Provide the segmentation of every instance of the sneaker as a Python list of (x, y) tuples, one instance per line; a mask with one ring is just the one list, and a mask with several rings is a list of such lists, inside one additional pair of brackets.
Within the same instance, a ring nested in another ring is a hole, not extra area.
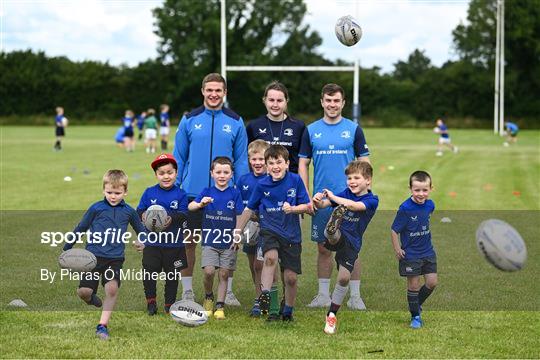
[(436, 156), (443, 156), (443, 155), (442, 151), (437, 151), (436, 154)]
[(228, 291), (226, 295), (225, 302), (226, 305), (233, 306), (239, 306), (241, 305), (239, 301), (236, 297), (232, 291)]
[(457, 154), (459, 150), (457, 146), (454, 146), (453, 152)]
[(93, 305), (99, 308), (102, 307), (102, 302), (100, 298), (94, 293), (91, 296), (90, 302), (89, 300), (88, 302), (84, 301), (89, 305)]
[(329, 307), (331, 303), (331, 298), (327, 295), (322, 294), (318, 293), (313, 299), (310, 304), (307, 305), (307, 307), (315, 308), (320, 307), (324, 308), (325, 307)]
[(355, 310), (366, 310), (366, 306), (363, 301), (363, 300), (360, 296), (354, 295), (356, 296), (351, 296), (347, 302), (347, 305), (350, 309)]
[(328, 222), (325, 230), (328, 235), (334, 235), (337, 231), (347, 210), (346, 206), (340, 205), (334, 209)]
[(419, 315), (411, 318), (411, 320), (410, 327), (414, 329), (418, 329), (422, 327), (423, 323), (420, 316)]
[(266, 320), (266, 322), (273, 322), (281, 320), (281, 316), (278, 314), (269, 314)]
[(151, 302), (147, 304), (147, 312), (149, 316), (152, 316), (157, 314), (157, 304), (155, 302)]
[(96, 328), (96, 336), (102, 340), (108, 340), (109, 338), (109, 333), (107, 327), (103, 325), (99, 324)]
[(263, 314), (268, 314), (269, 309), (270, 305), (270, 295), (268, 292), (264, 292), (259, 296), (258, 300), (262, 315)]
[(250, 316), (253, 317), (260, 317), (261, 315), (261, 311), (260, 306), (257, 300), (254, 303), (252, 308), (250, 312)]
[(186, 300), (195, 301), (195, 296), (193, 290), (187, 290), (183, 292), (182, 296), (182, 300)]
[(222, 308), (220, 308), (216, 310), (213, 315), (216, 320), (224, 320), (225, 318), (224, 309)]
[(326, 316), (326, 320), (325, 324), (324, 331), (326, 334), (335, 334), (336, 330), (337, 323), (337, 319), (334, 313), (330, 312), (330, 314)]
[(211, 316), (213, 312), (214, 302), (212, 299), (207, 299), (209, 298), (205, 299), (203, 303), (203, 307), (206, 312), (208, 316)]
[(294, 318), (292, 314), (288, 314), (286, 315), (282, 315), (282, 318), (281, 318), (283, 322), (293, 322), (294, 320)]

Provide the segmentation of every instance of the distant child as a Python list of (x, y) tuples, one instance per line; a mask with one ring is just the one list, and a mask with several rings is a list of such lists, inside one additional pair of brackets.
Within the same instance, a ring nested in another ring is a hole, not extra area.
[(134, 136), (134, 129), (135, 121), (134, 114), (132, 110), (126, 110), (125, 114), (122, 120), (123, 125), (124, 129), (124, 145), (125, 149), (129, 152), (133, 152), (135, 147)]
[(117, 131), (115, 135), (115, 141), (117, 145), (119, 148), (123, 148), (124, 146), (124, 128), (122, 125)]
[(336, 195), (332, 191), (324, 189), (322, 193), (315, 194), (313, 198), (314, 205), (319, 209), (331, 206), (335, 208), (326, 226), (324, 233), (326, 238), (325, 247), (332, 251), (336, 251), (335, 258), (338, 270), (337, 281), (331, 299), (331, 304), (326, 317), (324, 332), (328, 334), (335, 334), (337, 325), (337, 313), (347, 293), (353, 269), (362, 245), (362, 237), (369, 223), (373, 217), (377, 209), (379, 201), (378, 197), (372, 193), (370, 189), (373, 173), (372, 167), (368, 162), (360, 160), (352, 160), (344, 170), (347, 177), (347, 188)]
[(137, 125), (136, 123), (138, 130), (138, 139), (139, 141), (142, 140), (143, 136), (143, 131), (144, 121), (147, 115), (148, 114), (144, 111), (139, 115), (137, 117)]
[(443, 156), (443, 150), (444, 146), (450, 148), (454, 153), (458, 153), (458, 147), (453, 145), (446, 125), (440, 117), (436, 122), (435, 133), (439, 134), (438, 147), (436, 154), (436, 156)]
[[(211, 176), (214, 181), (215, 185), (204, 189), (189, 205), (189, 211), (195, 211), (203, 208), (202, 235), (203, 239), (202, 243), (201, 266), (204, 271), (204, 282), (205, 298), (203, 306), (208, 315), (220, 320), (225, 318), (224, 307), (229, 271), (236, 269), (237, 252), (233, 247), (237, 218), (244, 209), (240, 192), (235, 188), (228, 185), (233, 176), (233, 163), (228, 157), (216, 157), (211, 163)], [(214, 300), (213, 285), (216, 269), (218, 269), (219, 282), (217, 293), (217, 299), (214, 312)]]
[[(124, 261), (125, 243), (120, 240), (116, 241), (104, 238), (105, 234), (110, 233), (120, 234), (118, 239), (126, 233), (129, 222), (137, 234), (147, 232), (135, 210), (124, 201), (128, 186), (128, 178), (122, 170), (110, 170), (103, 176), (103, 189), (104, 199), (91, 205), (73, 232), (77, 234), (89, 231), (96, 234), (100, 234), (102, 241), (95, 236), (86, 244), (86, 249), (94, 254), (97, 259), (97, 264), (93, 272), (83, 273), (77, 293), (79, 297), (89, 305), (93, 305), (97, 307), (103, 307), (101, 317), (96, 329), (96, 335), (101, 339), (106, 340), (110, 337), (107, 326), (116, 302), (120, 285), (120, 273)], [(105, 290), (105, 296), (103, 303), (97, 295), (97, 291), (100, 277)], [(67, 251), (73, 247), (74, 242), (65, 244), (62, 250)], [(136, 241), (135, 246), (140, 252), (144, 248), (143, 244)], [(114, 275), (108, 274), (112, 270)]]
[[(437, 266), (436, 255), (431, 241), (430, 222), (430, 217), (435, 208), (434, 202), (428, 198), (432, 188), (431, 176), (426, 171), (416, 171), (410, 176), (409, 185), (412, 196), (401, 204), (392, 225), (391, 237), (394, 250), (399, 262), (399, 275), (407, 278), (407, 298), (411, 315), (410, 327), (414, 329), (422, 328), (423, 323), (421, 318), (422, 304), (431, 294), (437, 284)], [(424, 284), (422, 287), (420, 278), (424, 275)]]
[(167, 314), (171, 306), (176, 300), (178, 281), (181, 277), (180, 271), (188, 266), (182, 232), (182, 225), (185, 221), (188, 210), (188, 202), (186, 193), (175, 183), (177, 176), (177, 163), (172, 154), (161, 154), (150, 164), (159, 183), (148, 188), (144, 192), (136, 211), (145, 219), (147, 209), (153, 205), (161, 205), (167, 210), (171, 223), (165, 230), (160, 233), (162, 237), (157, 241), (152, 242), (147, 241), (144, 248), (142, 262), (143, 268), (147, 274), (153, 274), (154, 278), (149, 277), (144, 279), (143, 283), (147, 306), (147, 314), (151, 316), (157, 314), (156, 289), (157, 282), (155, 279), (162, 270), (166, 275), (164, 291), (164, 309)]
[[(240, 191), (243, 201), (244, 207), (248, 205), (248, 202), (259, 180), (267, 176), (264, 154), (270, 145), (266, 141), (259, 139), (250, 143), (248, 147), (248, 158), (251, 169), (251, 172), (240, 177), (237, 182), (236, 187)], [(261, 315), (258, 299), (261, 293), (260, 285), (261, 283), (261, 273), (263, 266), (262, 247), (258, 238), (257, 241), (253, 243), (243, 245), (243, 250), (247, 255), (252, 278), (255, 289), (256, 297), (250, 315), (256, 317)], [(255, 215), (250, 221), (255, 222), (258, 226), (258, 219)], [(232, 273), (229, 279), (232, 280)]]
[(285, 288), (285, 302), (282, 313), (282, 321), (292, 321), (297, 289), (297, 275), (301, 273), (301, 231), (299, 214), (306, 213), (310, 210), (310, 200), (303, 182), (299, 175), (288, 172), (289, 160), (289, 154), (286, 148), (281, 145), (271, 145), (265, 152), (265, 160), (268, 176), (259, 181), (240, 219), (238, 228), (242, 230), (254, 212), (258, 211), (260, 220), (260, 233), (264, 262), (261, 277), (262, 292), (259, 298), (259, 305), (263, 313), (268, 313), (270, 302), (270, 293), (278, 261), (284, 276)]
[(160, 127), (161, 145), (161, 149), (162, 151), (166, 151), (168, 146), (168, 137), (170, 129), (170, 125), (169, 106), (166, 104), (162, 104), (160, 107)]
[(502, 144), (505, 146), (509, 146), (510, 143), (515, 144), (517, 141), (517, 136), (519, 131), (519, 127), (514, 123), (507, 121), (503, 124), (505, 125), (505, 129), (506, 141)]
[(155, 116), (155, 109), (151, 108), (147, 110), (147, 116), (144, 121), (145, 137), (145, 141), (146, 153), (155, 153), (156, 149), (157, 127), (157, 120)]
[(68, 125), (68, 120), (64, 115), (64, 108), (62, 107), (56, 107), (55, 128), (56, 141), (54, 147), (55, 151), (59, 151), (62, 150), (61, 142), (63, 138), (65, 135), (65, 129)]

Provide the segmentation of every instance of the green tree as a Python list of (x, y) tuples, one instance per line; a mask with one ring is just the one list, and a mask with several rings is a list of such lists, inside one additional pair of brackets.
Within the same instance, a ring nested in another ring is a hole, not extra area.
[(409, 56), (407, 62), (399, 61), (394, 64), (395, 69), (393, 75), (398, 80), (410, 80), (414, 82), (418, 80), (421, 75), (431, 68), (431, 60), (425, 55), (425, 51), (416, 49)]

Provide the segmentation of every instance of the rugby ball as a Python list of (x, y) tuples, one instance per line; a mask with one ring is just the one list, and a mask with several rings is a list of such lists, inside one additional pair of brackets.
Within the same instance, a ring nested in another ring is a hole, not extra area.
[(259, 223), (251, 220), (250, 219), (244, 228), (242, 235), (241, 242), (250, 245), (255, 245), (257, 241), (259, 234), (260, 230)]
[(433, 132), (437, 134), (440, 133), (439, 127), (434, 127), (433, 130)]
[(348, 15), (339, 18), (336, 23), (335, 28), (335, 32), (336, 36), (341, 43), (345, 45), (350, 47), (358, 43), (362, 36), (362, 30), (360, 26), (356, 20), (352, 16)]
[(162, 231), (169, 225), (167, 212), (163, 206), (159, 205), (151, 205), (146, 211), (144, 220), (144, 224), (147, 229), (151, 231), (158, 232)]
[(60, 267), (65, 269), (69, 269), (76, 272), (84, 272), (93, 270), (97, 264), (97, 260), (94, 254), (87, 250), (83, 249), (78, 249), (76, 248), (65, 251), (59, 256), (58, 261)]
[(189, 300), (183, 300), (175, 302), (170, 309), (170, 314), (173, 320), (185, 326), (192, 327), (199, 326), (204, 324), (208, 321), (208, 317), (206, 312), (203, 307), (199, 304), (193, 301)]
[(520, 270), (524, 266), (527, 256), (527, 252), (525, 243), (519, 233), (510, 225), (502, 220), (494, 219), (490, 219), (482, 222), (479, 226), (476, 232), (476, 238), (477, 246), (481, 254), (497, 269), (510, 272)]

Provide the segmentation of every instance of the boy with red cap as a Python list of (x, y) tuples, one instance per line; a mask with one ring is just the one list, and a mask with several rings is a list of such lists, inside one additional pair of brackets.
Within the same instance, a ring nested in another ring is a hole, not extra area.
[(175, 184), (177, 175), (177, 163), (172, 154), (161, 154), (150, 164), (159, 183), (146, 189), (141, 198), (137, 211), (144, 221), (146, 210), (152, 205), (160, 205), (165, 208), (170, 219), (168, 227), (159, 234), (154, 241), (147, 241), (143, 253), (142, 263), (145, 275), (143, 283), (147, 304), (148, 315), (153, 315), (157, 313), (156, 293), (157, 277), (163, 270), (166, 275), (164, 294), (165, 301), (164, 306), (165, 312), (168, 313), (171, 305), (175, 302), (181, 270), (187, 267), (187, 261), (182, 233), (186, 222), (185, 217), (188, 210), (188, 202), (186, 192)]

